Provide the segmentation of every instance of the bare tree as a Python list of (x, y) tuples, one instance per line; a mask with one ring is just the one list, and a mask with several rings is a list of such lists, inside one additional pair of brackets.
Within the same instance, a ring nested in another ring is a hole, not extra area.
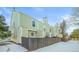
[(62, 40), (65, 40), (65, 36), (67, 35), (65, 35), (66, 25), (66, 21), (64, 19), (60, 25), (62, 37)]
[(62, 29), (61, 34), (62, 34), (66, 33), (65, 32), (66, 23), (64, 19), (63, 21), (60, 25), (61, 31)]

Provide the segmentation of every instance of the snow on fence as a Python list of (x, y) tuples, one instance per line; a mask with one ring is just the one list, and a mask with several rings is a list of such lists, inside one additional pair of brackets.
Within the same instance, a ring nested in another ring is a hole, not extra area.
[(61, 41), (61, 39), (57, 37), (47, 38), (28, 38), (22, 37), (22, 45), (30, 51), (38, 49), (43, 47), (48, 46), (50, 45)]

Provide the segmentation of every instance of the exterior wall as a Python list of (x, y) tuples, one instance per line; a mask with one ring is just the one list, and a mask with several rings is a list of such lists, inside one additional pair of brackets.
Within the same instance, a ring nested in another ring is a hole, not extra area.
[[(50, 26), (46, 23), (48, 22), (44, 23), (43, 23), (37, 20), (36, 19), (24, 14), (21, 14), (20, 12), (20, 26), (26, 27), (28, 30), (29, 31), (33, 31), (31, 32), (36, 31), (37, 33), (36, 37), (45, 37), (46, 35), (47, 32), (49, 36), (49, 34)], [(32, 25), (32, 20), (36, 21), (35, 22), (35, 25), (37, 26), (33, 27)], [(45, 28), (45, 32), (44, 30)], [(29, 34), (29, 33), (28, 32), (28, 34)], [(27, 36), (28, 38), (28, 35)]]
[(19, 35), (18, 36), (19, 32), (18, 33), (19, 29), (19, 14), (16, 12), (12, 12), (11, 22), (10, 26), (10, 30), (12, 34), (12, 39), (11, 37), (12, 41), (16, 41), (14, 42), (18, 41), (15, 39), (17, 39)]

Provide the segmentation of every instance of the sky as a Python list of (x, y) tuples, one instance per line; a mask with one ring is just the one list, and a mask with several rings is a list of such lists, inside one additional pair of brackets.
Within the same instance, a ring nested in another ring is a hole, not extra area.
[[(70, 16), (73, 14), (73, 10), (75, 10), (71, 7), (15, 7), (15, 9), (17, 12), (21, 12), (32, 17), (37, 19), (38, 20), (42, 21), (44, 19), (42, 18), (46, 16), (48, 19), (48, 23), (53, 26), (57, 24), (58, 23), (62, 22), (63, 19), (67, 21), (68, 24), (71, 22), (73, 22), (69, 19), (73, 16)], [(12, 13), (13, 7), (0, 7), (0, 14), (4, 16), (6, 20), (7, 25), (11, 26), (10, 25), (10, 24)], [(70, 34), (74, 29), (79, 28), (79, 26), (77, 26), (69, 25), (70, 27), (65, 31), (69, 34), (70, 36)]]
[[(50, 25), (54, 25), (61, 22), (64, 16), (64, 18), (70, 17), (68, 16), (71, 15), (73, 10), (73, 8), (69, 7), (16, 7), (15, 9), (16, 11), (21, 12), (28, 15), (33, 17), (37, 19), (38, 20), (42, 21), (43, 19), (43, 17), (47, 16), (48, 20), (48, 22)], [(13, 8), (11, 7), (0, 7), (0, 14), (4, 15), (6, 20), (7, 25), (10, 25), (11, 17)]]
[[(58, 23), (60, 23), (64, 18), (67, 22), (68, 20), (70, 24), (71, 23), (70, 19), (73, 12), (74, 8), (70, 7), (17, 7), (14, 9), (18, 12), (21, 12), (30, 16), (32, 16), (32, 17), (37, 19), (38, 20), (42, 21), (43, 19), (43, 17), (47, 16), (48, 20), (48, 23), (53, 26), (54, 25)], [(4, 16), (6, 20), (7, 25), (11, 26), (10, 25), (11, 18), (13, 7), (0, 7), (0, 15), (4, 15)], [(79, 26), (73, 26), (69, 25), (70, 26), (66, 31), (69, 35), (74, 29), (79, 28)]]

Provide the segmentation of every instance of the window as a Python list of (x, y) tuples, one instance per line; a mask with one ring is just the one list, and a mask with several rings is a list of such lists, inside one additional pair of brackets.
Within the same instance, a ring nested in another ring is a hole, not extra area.
[(35, 27), (35, 21), (32, 21), (32, 26)]
[(31, 36), (34, 36), (34, 33), (31, 33)]

